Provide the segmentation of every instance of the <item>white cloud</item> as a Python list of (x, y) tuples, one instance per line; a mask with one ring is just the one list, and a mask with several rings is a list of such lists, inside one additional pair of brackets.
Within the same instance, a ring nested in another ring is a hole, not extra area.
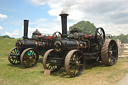
[(0, 14), (0, 19), (4, 19), (9, 17), (8, 16), (3, 14)]
[(59, 15), (61, 10), (63, 9), (59, 8), (55, 8), (50, 10), (49, 9), (48, 13), (53, 16), (58, 16)]
[(41, 1), (43, 0), (30, 0), (36, 5), (44, 5), (46, 3), (44, 1), (46, 0)]
[(5, 32), (5, 34), (11, 36), (12, 34), (8, 32)]
[(41, 19), (38, 19), (33, 22), (30, 21), (30, 25), (33, 24), (39, 25), (43, 23), (41, 22), (44, 22), (48, 20), (44, 18), (39, 18)]
[(123, 24), (118, 24), (116, 25), (112, 23), (108, 23), (106, 24), (97, 24), (99, 25), (94, 24), (98, 27), (100, 27), (104, 28), (106, 34), (118, 35), (121, 34), (128, 34), (128, 30), (127, 27), (128, 29), (128, 24), (125, 24), (121, 25)]
[(20, 33), (19, 32), (18, 30), (13, 30), (15, 31), (11, 34), (14, 36), (16, 36)]
[(14, 37), (19, 38), (20, 36), (20, 34), (18, 30), (15, 30), (11, 32), (7, 32), (6, 30), (5, 34), (11, 36), (9, 37)]
[(39, 29), (37, 30), (43, 34), (41, 35), (51, 35), (55, 32), (57, 31), (61, 32), (61, 30), (59, 26), (56, 26), (52, 28), (47, 28), (35, 27), (33, 28), (29, 27), (28, 30), (28, 37), (31, 37), (33, 32), (37, 29)]
[(127, 26), (128, 20), (128, 0), (60, 0), (32, 0), (30, 1), (37, 5), (42, 5), (47, 4), (50, 8), (49, 12), (48, 10), (49, 15), (54, 16), (56, 16), (55, 22), (53, 23), (56, 23), (56, 21), (60, 21), (59, 15), (62, 11), (67, 13), (69, 14), (68, 19), (68, 25), (70, 25), (74, 24), (79, 21), (83, 20), (87, 20), (92, 22), (93, 23), (98, 27), (103, 26), (104, 30), (105, 28), (106, 33), (108, 33), (116, 35), (121, 33), (126, 34), (128, 34), (128, 29), (127, 31), (128, 25)]
[(15, 20), (11, 21), (9, 21), (8, 24), (9, 24), (17, 26), (15, 25), (20, 26), (21, 26), (23, 22), (24, 21), (18, 20), (13, 21)]
[(0, 26), (0, 30), (4, 29), (2, 28), (4, 27)]

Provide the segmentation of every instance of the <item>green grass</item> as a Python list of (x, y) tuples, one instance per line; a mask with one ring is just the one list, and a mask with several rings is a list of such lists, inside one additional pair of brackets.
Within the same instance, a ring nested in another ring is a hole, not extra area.
[(12, 48), (14, 47), (17, 40), (16, 39), (12, 39), (4, 38), (2, 39), (0, 39), (0, 58), (7, 58), (8, 53), (11, 49)]
[(0, 58), (0, 85), (114, 85), (121, 80), (127, 73), (128, 75), (128, 59), (119, 59), (116, 65), (112, 66), (104, 66), (102, 63), (98, 64), (86, 65), (86, 68), (81, 76), (73, 78), (70, 78), (66, 73), (64, 68), (61, 69), (61, 70), (54, 73), (50, 75), (44, 75), (44, 70), (42, 64), (42, 58), (40, 55), (40, 60), (36, 67), (25, 69), (20, 65), (11, 65), (7, 59), (9, 50), (15, 46), (16, 39), (0, 39)]

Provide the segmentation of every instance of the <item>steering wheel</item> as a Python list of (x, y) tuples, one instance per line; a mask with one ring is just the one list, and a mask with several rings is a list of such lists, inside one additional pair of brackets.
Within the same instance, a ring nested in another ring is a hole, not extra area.
[(105, 41), (105, 33), (102, 27), (100, 27), (96, 29), (95, 36), (96, 43), (99, 45), (103, 45)]
[(52, 39), (61, 39), (62, 34), (58, 31), (57, 30), (54, 34), (53, 32)]

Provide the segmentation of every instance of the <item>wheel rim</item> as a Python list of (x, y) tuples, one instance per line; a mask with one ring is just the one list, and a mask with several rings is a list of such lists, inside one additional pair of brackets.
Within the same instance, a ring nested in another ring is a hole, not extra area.
[(29, 48), (25, 50), (24, 50), (22, 54), (21, 55), (21, 63), (23, 67), (27, 68), (35, 66), (37, 64), (39, 57), (37, 53), (34, 49)]
[(118, 54), (118, 51), (116, 43), (115, 43), (111, 41), (108, 47), (108, 53), (109, 63), (110, 61), (111, 65), (113, 65), (117, 62), (118, 56), (117, 58)]
[(8, 55), (8, 59), (10, 63), (15, 65), (20, 64), (20, 51), (15, 47), (16, 48), (12, 48), (9, 53)]
[(44, 69), (48, 69), (52, 71), (50, 72), (53, 72), (58, 71), (61, 67), (62, 66), (56, 65), (51, 63), (51, 58), (55, 58), (57, 56), (54, 56), (54, 52), (53, 54), (54, 49), (52, 49), (48, 50), (44, 55), (43, 60), (43, 65)]
[(78, 76), (81, 75), (82, 71), (83, 72), (85, 65), (85, 60), (81, 52), (77, 50), (71, 50), (67, 55), (65, 59), (65, 65), (66, 71), (68, 74), (69, 75), (72, 77)]
[(95, 33), (95, 37), (96, 41), (98, 44), (99, 45), (103, 45), (103, 44), (105, 40), (105, 33), (103, 29), (104, 28), (97, 28)]

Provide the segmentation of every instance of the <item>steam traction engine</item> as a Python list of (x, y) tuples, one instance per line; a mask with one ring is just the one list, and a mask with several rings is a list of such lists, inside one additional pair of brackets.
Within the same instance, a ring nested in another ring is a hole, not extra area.
[(28, 67), (32, 67), (36, 65), (38, 61), (39, 57), (39, 55), (43, 55), (45, 51), (49, 49), (50, 47), (51, 49), (51, 43), (52, 39), (51, 41), (52, 36), (44, 36), (37, 30), (34, 32), (33, 33), (32, 38), (28, 38), (28, 20), (24, 20), (24, 33), (23, 40), (17, 40), (16, 45), (16, 47), (12, 48), (9, 53), (8, 55), (8, 59), (10, 62), (10, 63), (14, 65), (19, 64), (21, 63), (23, 67), (27, 68)]
[[(60, 68), (64, 66), (68, 75), (72, 77), (78, 76), (81, 74), (85, 67), (85, 59), (88, 63), (88, 61), (102, 61), (105, 65), (110, 66), (116, 64), (118, 57), (118, 50), (117, 45), (115, 41), (111, 39), (105, 39), (105, 33), (102, 27), (96, 29), (95, 36), (89, 35), (91, 36), (85, 36), (82, 32), (82, 31), (76, 28), (75, 28), (71, 30), (69, 35), (67, 35), (67, 18), (68, 14), (60, 14), (62, 21), (62, 34), (59, 32), (57, 32), (54, 34), (59, 36), (58, 37), (53, 43), (53, 49), (49, 49), (44, 55), (43, 60), (43, 65), (44, 69), (48, 69), (52, 72), (59, 70)], [(61, 39), (60, 37), (61, 35)]]

